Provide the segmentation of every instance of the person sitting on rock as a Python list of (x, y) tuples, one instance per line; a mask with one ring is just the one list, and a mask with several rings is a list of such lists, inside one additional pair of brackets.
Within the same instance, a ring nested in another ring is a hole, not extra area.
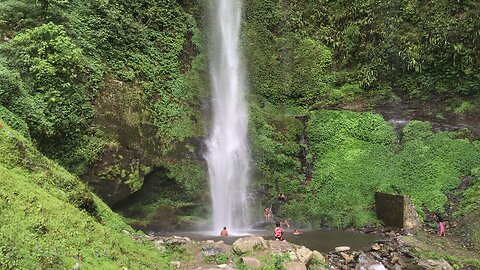
[(220, 233), (220, 236), (223, 237), (227, 237), (228, 236), (228, 232), (226, 228), (227, 227), (223, 227), (223, 228)]
[(280, 222), (276, 222), (276, 228), (274, 230), (274, 239), (277, 240), (283, 240), (284, 229), (280, 226)]

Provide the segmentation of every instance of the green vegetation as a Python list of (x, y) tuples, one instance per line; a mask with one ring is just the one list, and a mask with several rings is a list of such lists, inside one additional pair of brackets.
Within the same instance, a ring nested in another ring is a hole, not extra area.
[(206, 263), (219, 265), (220, 264), (224, 264), (228, 263), (228, 255), (224, 253), (220, 253), (220, 254), (213, 256), (204, 256), (203, 258)]
[[(0, 172), (5, 183), (0, 191), (4, 210), (0, 214), (8, 223), (1, 227), (0, 266), (4, 268), (70, 268), (78, 251), (82, 252), (86, 265), (102, 269), (125, 267), (136, 269), (163, 266), (167, 261), (147, 244), (138, 246), (120, 231), (132, 231), (91, 192), (90, 187), (110, 205), (116, 205), (131, 223), (146, 229), (160, 219), (178, 225), (196, 222), (207, 213), (208, 203), (205, 168), (201, 158), (206, 122), (204, 118), (208, 88), (206, 49), (205, 2), (166, 0), (127, 1), (61, 0), (0, 0), (0, 149)], [(458, 1), (400, 1), (244, 0), (243, 47), (246, 58), (250, 90), (249, 98), (251, 151), (254, 158), (252, 189), (259, 194), (262, 206), (273, 204), (279, 191), (288, 195), (287, 203), (281, 205), (275, 217), (313, 226), (326, 225), (336, 227), (361, 226), (378, 222), (373, 215), (373, 195), (376, 190), (410, 195), (421, 217), (431, 211), (444, 212), (449, 202), (445, 194), (458, 187), (465, 178), (469, 182), (456, 216), (465, 219), (462, 230), (471, 235), (473, 243), (480, 243), (480, 232), (468, 225), (478, 221), (480, 145), (473, 132), (463, 129), (453, 132), (433, 132), (431, 122), (411, 121), (400, 133), (377, 113), (356, 113), (339, 109), (366, 111), (386, 102), (431, 102), (441, 108), (424, 108), (430, 120), (446, 124), (453, 118), (463, 120), (478, 113), (480, 81), (480, 3), (474, 0)]]
[(145, 240), (139, 241), (132, 238), (135, 232), (128, 226), (85, 186), (77, 177), (73, 176), (55, 163), (42, 156), (38, 151), (33, 148), (30, 142), (8, 126), (2, 124), (0, 131), (0, 149), (3, 154), (0, 159), (0, 208), (0, 218), (2, 222), (0, 229), (0, 269), (72, 269), (78, 255), (82, 256), (81, 268), (116, 269), (124, 267), (136, 269), (166, 269), (169, 265), (169, 254), (156, 250), (152, 243)]
[[(287, 218), (291, 221), (316, 226), (325, 224), (336, 227), (360, 226), (377, 222), (373, 212), (374, 204), (374, 193), (378, 191), (398, 193), (410, 196), (422, 217), (426, 211), (444, 212), (447, 204), (446, 193), (459, 185), (462, 177), (471, 177), (476, 170), (480, 161), (478, 142), (470, 142), (462, 137), (462, 132), (448, 132), (432, 133), (431, 126), (428, 122), (412, 121), (403, 129), (402, 142), (398, 143), (398, 139), (393, 127), (379, 115), (368, 113), (355, 113), (347, 111), (316, 111), (308, 114), (306, 133), (308, 138), (309, 154), (307, 158), (313, 166), (313, 174), (311, 179), (306, 179), (305, 175), (296, 174), (298, 181), (290, 175), (283, 175), (278, 172), (280, 164), (275, 173), (276, 178), (268, 178), (269, 167), (265, 167), (265, 178), (261, 177), (259, 184), (271, 183), (271, 187), (288, 194), (290, 202), (280, 207), (279, 218)], [(269, 140), (257, 140), (261, 143), (265, 143), (264, 151), (257, 153), (260, 157), (274, 159), (267, 163), (271, 166), (277, 162), (294, 159), (299, 151), (293, 151), (284, 158), (275, 151)], [(276, 193), (271, 191), (269, 195), (273, 201), (276, 197)]]
[(400, 90), (411, 97), (424, 98), (439, 94), (445, 96), (478, 94), (479, 77), (478, 62), (480, 24), (477, 18), (480, 10), (478, 2), (472, 0), (453, 3), (443, 0), (431, 4), (419, 1), (388, 2), (382, 3), (368, 0), (346, 1), (266, 1), (246, 0), (245, 7), (246, 26), (245, 31), (250, 62), (249, 67), (254, 92), (269, 98), (273, 101), (295, 103), (300, 101), (302, 105), (344, 103), (351, 97), (361, 96), (389, 98), (393, 91)]

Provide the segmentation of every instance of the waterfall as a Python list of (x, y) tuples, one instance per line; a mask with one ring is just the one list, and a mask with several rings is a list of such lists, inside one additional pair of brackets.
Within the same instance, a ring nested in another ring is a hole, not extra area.
[(213, 230), (219, 230), (225, 226), (231, 232), (245, 230), (249, 224), (247, 196), (247, 190), (250, 179), (249, 167), (250, 163), (247, 135), (248, 125), (248, 115), (246, 101), (246, 88), (244, 72), (240, 58), (239, 42), (241, 19), (241, 0), (210, 0), (210, 13), (209, 68), (212, 90), (212, 122), (209, 137), (207, 141), (207, 152), (205, 157), (208, 164), (209, 183), (212, 202), (212, 214)]

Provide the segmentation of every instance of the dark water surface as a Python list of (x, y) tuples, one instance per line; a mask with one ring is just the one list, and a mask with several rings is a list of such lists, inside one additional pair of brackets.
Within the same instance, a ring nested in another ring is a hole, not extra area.
[[(353, 250), (361, 250), (369, 248), (375, 241), (383, 239), (383, 237), (375, 234), (365, 234), (351, 231), (339, 230), (317, 230), (301, 231), (304, 233), (300, 235), (292, 235), (293, 230), (285, 230), (284, 238), (289, 242), (304, 246), (310, 249), (322, 252), (327, 252), (334, 251), (335, 247), (342, 246), (349, 246)], [(225, 238), (222, 238), (210, 232), (176, 232), (171, 235), (185, 236), (197, 241), (208, 240), (218, 241), (222, 240), (227, 244), (231, 245), (237, 239), (250, 235), (263, 236), (266, 240), (271, 239), (273, 240), (273, 229), (271, 230), (265, 230), (251, 231), (237, 235), (231, 235)]]

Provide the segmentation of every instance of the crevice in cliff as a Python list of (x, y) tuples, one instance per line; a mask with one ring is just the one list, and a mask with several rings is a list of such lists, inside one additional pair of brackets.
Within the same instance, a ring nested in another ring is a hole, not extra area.
[(298, 155), (301, 165), (302, 170), (302, 174), (305, 175), (305, 183), (311, 182), (313, 173), (313, 169), (315, 162), (315, 157), (309, 154), (309, 143), (307, 133), (306, 131), (308, 122), (308, 116), (298, 116), (296, 117), (302, 124), (302, 131), (298, 141), (300, 146), (300, 150)]

